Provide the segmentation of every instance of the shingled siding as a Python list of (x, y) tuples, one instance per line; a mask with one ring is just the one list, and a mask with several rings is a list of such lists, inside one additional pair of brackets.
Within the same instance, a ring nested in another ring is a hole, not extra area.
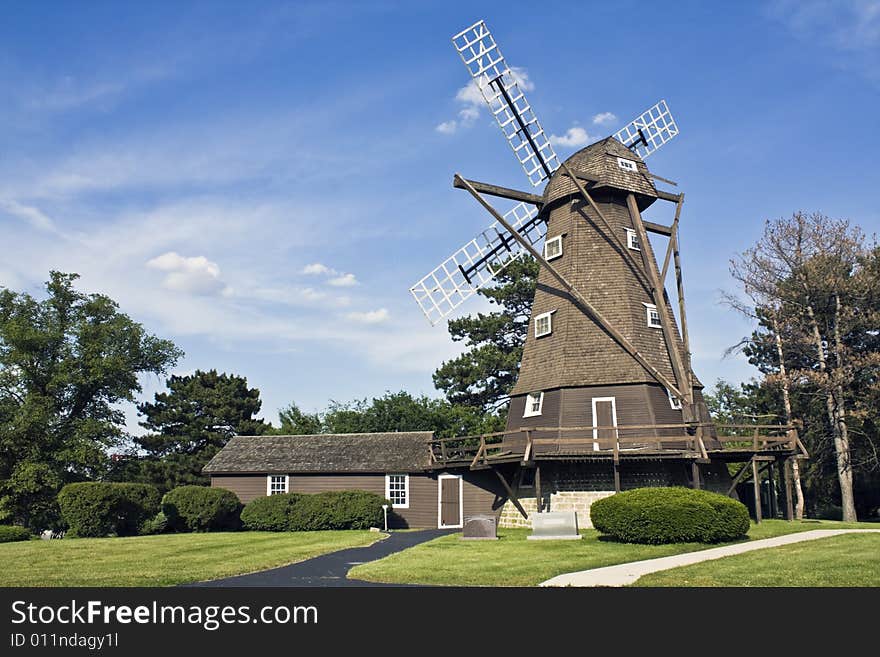
[[(398, 508), (389, 513), (389, 527), (394, 528), (436, 528), (438, 524), (438, 481), (435, 474), (409, 474), (409, 509)], [(385, 474), (359, 474), (293, 474), (289, 476), (289, 492), (310, 494), (329, 491), (352, 490), (364, 490), (385, 496)], [(499, 490), (500, 484), (483, 473), (468, 473), (464, 474), (462, 486), (463, 515), (500, 513), (504, 500)], [(266, 475), (238, 475), (230, 476), (214, 475), (211, 479), (211, 485), (228, 489), (236, 493), (243, 503), (267, 494)]]

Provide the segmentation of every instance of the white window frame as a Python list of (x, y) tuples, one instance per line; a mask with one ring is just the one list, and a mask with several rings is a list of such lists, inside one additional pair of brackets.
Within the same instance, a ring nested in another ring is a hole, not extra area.
[(618, 167), (623, 170), (629, 172), (638, 172), (638, 167), (635, 161), (620, 157), (617, 158)]
[[(525, 404), (523, 415), (524, 418), (529, 417), (539, 416), (542, 414), (542, 410), (544, 395), (544, 391), (527, 394)], [(532, 407), (536, 398), (538, 407), (537, 411), (532, 410)]]
[[(653, 328), (662, 329), (662, 319), (657, 308), (654, 304), (643, 303), (646, 309), (646, 321), (648, 327)], [(657, 313), (658, 323), (656, 324), (652, 323), (652, 312)]]
[[(461, 475), (442, 474), (438, 476), (438, 484), (437, 488), (438, 494), (438, 501), (437, 505), (438, 517), (438, 528), (463, 528), (463, 481)], [(459, 522), (455, 525), (442, 525), (442, 479), (459, 479)]]
[(626, 240), (627, 246), (630, 250), (641, 251), (640, 247), (638, 244), (638, 236), (635, 230), (633, 229), (626, 228)]
[[(267, 496), (270, 496), (274, 494), (284, 494), (289, 493), (289, 475), (269, 474), (271, 475), (267, 475)], [(284, 491), (275, 491), (273, 494), (272, 485), (272, 480), (277, 477), (284, 477)]]
[(675, 397), (670, 390), (666, 390), (669, 399), (671, 408), (674, 410), (682, 410), (682, 404), (681, 400)]
[[(404, 473), (390, 473), (385, 475), (385, 498), (392, 502), (392, 508), (399, 509), (405, 509), (409, 508), (410, 494), (409, 475)], [(404, 486), (405, 504), (394, 503), (391, 497), (391, 477), (400, 477), (404, 477)]]
[[(544, 313), (535, 316), (534, 325), (534, 334), (535, 338), (543, 337), (552, 334), (552, 316), (555, 311), (556, 310)], [(544, 319), (546, 317), (548, 330), (540, 334), (538, 329), (540, 321)]]
[[(592, 409), (593, 439), (596, 441), (598, 440), (598, 429), (596, 408), (597, 402), (611, 402), (612, 406), (612, 413), (613, 425), (618, 438), (619, 438), (617, 414), (616, 413), (616, 397), (595, 397), (591, 399)], [(593, 445), (594, 451), (600, 451), (599, 443), (594, 441)]]
[[(544, 258), (548, 261), (550, 261), (560, 257), (563, 255), (563, 245), (562, 241), (563, 235), (559, 235), (545, 241), (544, 248)], [(548, 246), (555, 243), (558, 244), (558, 252), (553, 255), (548, 254)]]

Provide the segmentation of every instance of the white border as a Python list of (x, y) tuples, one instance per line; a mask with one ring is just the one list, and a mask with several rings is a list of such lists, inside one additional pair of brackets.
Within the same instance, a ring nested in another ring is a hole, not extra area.
[[(563, 235), (558, 235), (554, 237), (546, 240), (544, 246), (544, 258), (549, 261), (562, 257), (563, 253), (563, 245), (562, 241)], [(559, 246), (559, 250), (558, 253), (550, 257), (547, 252), (547, 246), (554, 242), (558, 242)]]
[(667, 388), (666, 391), (669, 399), (671, 408), (674, 410), (682, 410), (683, 406), (681, 400), (673, 396), (673, 394)]
[(637, 242), (638, 237), (637, 233), (634, 229), (626, 228), (625, 229), (627, 237), (627, 248), (631, 250), (641, 251), (640, 247), (632, 246), (634, 238)]
[(647, 327), (652, 328), (662, 329), (662, 316), (661, 318), (658, 311), (658, 317), (660, 317), (660, 324), (656, 325), (651, 323), (651, 311), (657, 311), (656, 305), (648, 304), (643, 302), (646, 308), (646, 321)]
[(278, 477), (283, 476), (285, 479), (285, 491), (284, 489), (283, 494), (289, 493), (289, 475), (271, 474), (267, 475), (266, 490), (266, 496), (272, 496), (271, 485), (272, 477)]
[[(542, 337), (552, 334), (552, 315), (556, 310), (543, 313), (535, 316), (534, 323), (534, 335), (536, 339)], [(545, 318), (545, 316), (548, 320), (548, 332), (539, 334), (538, 331), (538, 324), (539, 320)]]
[[(617, 431), (618, 422), (616, 412), (616, 397), (601, 397), (597, 398), (593, 397), (591, 401), (592, 407), (592, 413), (593, 435), (594, 440), (598, 440), (598, 436), (596, 408), (597, 402), (612, 402), (612, 411), (613, 425)], [(594, 451), (601, 451), (598, 442), (593, 442)]]
[[(442, 474), (438, 476), (438, 528), (463, 528), (463, 481), (461, 475)], [(459, 523), (456, 525), (442, 525), (442, 479), (459, 479)]]
[(523, 417), (531, 417), (540, 416), (542, 413), (543, 400), (544, 396), (544, 391), (537, 392), (538, 398), (538, 411), (530, 411), (530, 400), (534, 399), (535, 395), (531, 393), (527, 394), (524, 408)]
[(620, 157), (617, 158), (618, 167), (622, 170), (629, 172), (638, 172), (638, 167), (635, 161)]
[(392, 503), (392, 508), (409, 509), (410, 493), (410, 489), (409, 474), (403, 473), (386, 473), (385, 478), (385, 496), (387, 500), (391, 501), (390, 492), (390, 476), (403, 476), (405, 479), (404, 486), (405, 484), (406, 501), (405, 505)]

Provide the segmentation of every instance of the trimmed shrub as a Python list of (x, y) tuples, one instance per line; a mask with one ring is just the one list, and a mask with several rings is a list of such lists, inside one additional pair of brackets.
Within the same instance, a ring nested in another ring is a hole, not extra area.
[(168, 522), (164, 513), (160, 511), (154, 517), (147, 520), (141, 526), (139, 533), (142, 535), (153, 535), (165, 533), (168, 529)]
[(592, 523), (597, 530), (623, 542), (650, 544), (689, 542), (713, 543), (738, 539), (748, 533), (749, 519), (747, 508), (742, 503), (717, 493), (680, 487), (667, 488), (643, 488), (622, 492), (593, 503), (590, 510)]
[(168, 521), (168, 528), (174, 531), (192, 531), (196, 532), (236, 530), (240, 528), (240, 517), (241, 503), (236, 495), (227, 489), (193, 485), (188, 485), (175, 488), (167, 493), (162, 500), (162, 510)]
[(24, 541), (29, 540), (31, 535), (28, 529), (20, 526), (0, 525), (0, 543)]
[(241, 513), (241, 519), (247, 529), (267, 531), (307, 531), (357, 529), (366, 529), (372, 526), (381, 526), (383, 521), (382, 504), (389, 504), (385, 498), (377, 494), (359, 490), (346, 491), (333, 491), (314, 494), (281, 494), (258, 498), (250, 502)]
[(137, 534), (144, 521), (156, 514), (159, 506), (159, 493), (155, 487), (147, 484), (117, 483), (111, 482), (81, 482), (65, 485), (57, 496), (63, 519), (69, 528), (69, 535), (79, 537), (99, 537), (111, 535), (124, 536)]
[(293, 506), (299, 503), (303, 495), (295, 493), (288, 493), (256, 498), (248, 503), (241, 512), (241, 519), (245, 529), (257, 531), (290, 531), (290, 518)]

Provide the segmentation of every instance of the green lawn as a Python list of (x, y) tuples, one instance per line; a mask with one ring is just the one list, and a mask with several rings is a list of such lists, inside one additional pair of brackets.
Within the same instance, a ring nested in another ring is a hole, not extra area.
[(366, 531), (317, 531), (287, 533), (253, 532), (179, 534), (117, 538), (45, 540), (0, 544), (0, 586), (165, 586), (213, 579), (280, 566), (344, 548), (366, 546), (381, 538), (382, 534)]
[[(583, 539), (579, 541), (527, 541), (528, 530), (500, 529), (498, 541), (464, 541), (456, 534), (439, 538), (371, 563), (357, 566), (349, 572), (349, 577), (379, 582), (474, 586), (533, 586), (558, 574), (705, 549), (713, 546), (698, 544), (680, 544), (656, 546), (625, 544), (600, 539), (596, 530), (582, 530)], [(749, 541), (800, 531), (822, 528), (837, 528), (865, 526), (831, 521), (788, 522), (779, 520), (767, 520), (750, 528)]]
[(785, 546), (765, 549), (647, 575), (639, 579), (633, 586), (670, 587), (703, 587), (707, 586), (740, 587), (744, 586), (765, 587), (816, 587), (831, 586), (854, 587), (859, 586), (880, 587), (880, 534), (857, 535), (849, 534)]

